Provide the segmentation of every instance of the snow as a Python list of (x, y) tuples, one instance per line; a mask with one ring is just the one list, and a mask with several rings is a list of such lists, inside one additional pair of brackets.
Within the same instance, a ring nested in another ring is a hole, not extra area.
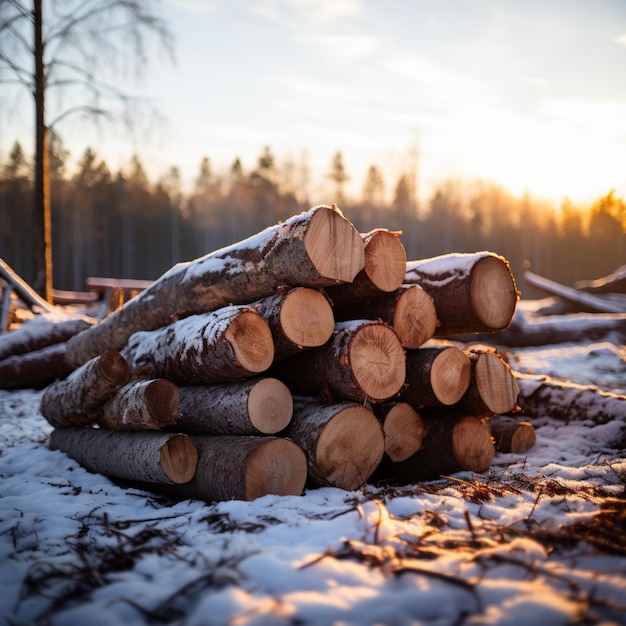
[[(233, 624), (251, 626), (299, 624), (315, 625), (424, 624), (509, 625), (626, 624), (626, 555), (624, 537), (624, 420), (598, 424), (572, 416), (566, 425), (548, 417), (533, 418), (538, 443), (524, 455), (497, 454), (491, 468), (480, 476), (465, 472), (428, 482), (394, 488), (367, 487), (349, 492), (334, 488), (308, 489), (303, 496), (266, 496), (252, 502), (176, 502), (87, 471), (62, 453), (46, 447), (51, 427), (38, 411), (42, 390), (0, 391), (0, 613), (3, 623), (106, 626), (162, 623), (195, 626)], [(623, 394), (626, 368), (624, 347), (606, 343), (581, 346), (572, 344), (516, 349), (510, 356), (513, 366), (521, 372), (545, 374)]]

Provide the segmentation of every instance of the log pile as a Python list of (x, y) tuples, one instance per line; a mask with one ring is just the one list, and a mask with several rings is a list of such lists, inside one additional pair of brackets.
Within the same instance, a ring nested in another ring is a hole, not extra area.
[(325, 485), (354, 490), (369, 482), (413, 482), (459, 471), (483, 472), (491, 465), (496, 449), (489, 419), (517, 411), (518, 381), (502, 357), (491, 347), (460, 348), (442, 339), (452, 334), (501, 332), (510, 325), (519, 295), (507, 260), (493, 253), (456, 254), (408, 262), (398, 234), (382, 229), (360, 234), (336, 207), (320, 206), (269, 228), (250, 238), (187, 263), (178, 264), (106, 318), (75, 334), (63, 345), (72, 372), (44, 389), (40, 412), (54, 427), (49, 446), (73, 457), (86, 468), (176, 497), (215, 500), (301, 494), (305, 487)]

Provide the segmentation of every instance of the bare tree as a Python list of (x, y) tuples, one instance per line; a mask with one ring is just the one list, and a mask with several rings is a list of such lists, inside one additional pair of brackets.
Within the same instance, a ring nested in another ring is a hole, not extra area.
[[(0, 83), (16, 83), (25, 87), (33, 94), (35, 107), (34, 212), (35, 216), (34, 287), (49, 302), (52, 297), (52, 246), (48, 134), (54, 125), (70, 114), (81, 113), (92, 118), (113, 118), (116, 104), (126, 121), (130, 121), (136, 99), (117, 87), (100, 79), (105, 69), (119, 71), (119, 63), (130, 59), (137, 72), (144, 68), (148, 59), (148, 36), (153, 34), (168, 51), (172, 51), (172, 37), (164, 21), (153, 12), (154, 0), (59, 0), (43, 5), (42, 0), (0, 0)], [(46, 94), (50, 88), (73, 89), (77, 104), (66, 108), (53, 120), (48, 120), (46, 114)]]

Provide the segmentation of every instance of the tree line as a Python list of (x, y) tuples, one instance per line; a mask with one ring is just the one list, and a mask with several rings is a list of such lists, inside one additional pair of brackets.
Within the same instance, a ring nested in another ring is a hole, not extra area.
[[(606, 275), (626, 262), (626, 203), (611, 191), (588, 207), (578, 207), (566, 200), (558, 207), (527, 195), (516, 197), (492, 182), (443, 181), (422, 206), (417, 200), (414, 172), (399, 173), (391, 194), (386, 194), (384, 177), (375, 165), (368, 167), (358, 199), (346, 196), (345, 186), (350, 177), (340, 151), (333, 156), (326, 175), (330, 197), (310, 198), (308, 171), (296, 175), (293, 162), (280, 167), (269, 146), (262, 151), (255, 166), (246, 170), (237, 158), (225, 174), (216, 173), (208, 156), (201, 160), (191, 191), (183, 192), (180, 171), (175, 166), (155, 182), (149, 179), (137, 155), (124, 170), (113, 172), (91, 147), (85, 150), (74, 173), (68, 171), (69, 154), (58, 135), (52, 134), (50, 141), (50, 196), (52, 212), (53, 285), (56, 289), (81, 291), (88, 276), (155, 279), (177, 262), (193, 259), (249, 236), (314, 205), (336, 203), (362, 233), (378, 227), (399, 231), (409, 259), (424, 258), (446, 253), (489, 250), (508, 258), (517, 277), (527, 260), (534, 271), (566, 284)], [(29, 283), (34, 278), (34, 224), (32, 164), (18, 141), (4, 162), (0, 162), (0, 256)], [(519, 283), (524, 296), (541, 296)]]

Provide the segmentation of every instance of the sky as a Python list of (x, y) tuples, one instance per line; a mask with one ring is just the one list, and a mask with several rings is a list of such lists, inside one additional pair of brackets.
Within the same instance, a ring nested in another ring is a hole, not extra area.
[[(168, 0), (157, 6), (175, 37), (175, 61), (154, 50), (143, 78), (125, 83), (135, 93), (152, 102), (162, 117), (147, 133), (130, 133), (118, 128), (97, 131), (68, 117), (57, 128), (76, 161), (89, 144), (115, 169), (138, 153), (152, 178), (162, 175), (176, 165), (189, 186), (197, 174), (202, 157), (209, 156), (215, 171), (225, 173), (238, 156), (247, 170), (254, 167), (264, 147), (269, 146), (281, 167), (289, 160), (310, 170), (309, 195), (314, 204), (332, 202), (326, 177), (334, 154), (341, 151), (350, 180), (347, 192), (359, 196), (368, 166), (375, 165), (383, 174), (390, 195), (400, 172), (416, 175), (420, 198), (425, 201), (439, 182), (446, 180), (492, 180), (517, 195), (528, 193), (537, 198), (589, 203), (612, 190), (626, 197), (626, 4), (621, 0), (497, 0), (274, 0), (234, 1)], [(30, 98), (0, 97), (0, 157), (5, 159), (18, 131), (28, 138)], [(68, 106), (68, 100), (49, 97), (50, 106)]]

